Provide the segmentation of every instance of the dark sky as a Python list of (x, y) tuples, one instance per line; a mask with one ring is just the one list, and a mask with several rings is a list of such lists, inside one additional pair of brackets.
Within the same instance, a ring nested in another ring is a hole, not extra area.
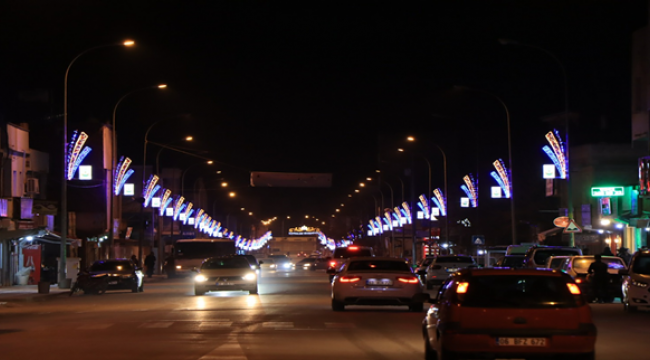
[[(170, 85), (167, 92), (144, 91), (130, 97), (118, 108), (119, 150), (139, 162), (145, 128), (163, 118), (167, 124), (153, 130), (150, 137), (164, 143), (191, 133), (212, 158), (252, 171), (333, 172), (333, 189), (256, 191), (263, 198), (262, 217), (306, 213), (324, 217), (365, 177), (374, 173), (380, 156), (382, 169), (400, 174), (405, 164), (393, 152), (407, 133), (418, 136), (418, 149), (440, 170), (439, 153), (430, 143), (438, 143), (449, 153), (450, 187), (456, 191), (464, 174), (476, 170), (477, 148), (485, 180), (492, 160), (507, 156), (505, 120), (502, 107), (488, 96), (450, 91), (454, 84), (487, 90), (501, 97), (511, 111), (516, 167), (515, 182), (531, 175), (537, 182), (543, 155), (540, 150), (549, 127), (539, 118), (564, 110), (562, 78), (559, 68), (549, 57), (530, 48), (500, 45), (496, 39), (508, 38), (545, 48), (562, 60), (568, 73), (570, 110), (580, 113), (580, 121), (572, 130), (576, 144), (592, 141), (628, 142), (630, 138), (630, 60), (632, 32), (648, 23), (646, 1), (436, 1), (425, 4), (300, 2), (132, 1), (4, 1), (0, 7), (0, 118), (7, 122), (27, 121), (32, 125), (33, 148), (52, 146), (51, 134), (61, 131), (63, 76), (70, 60), (85, 49), (130, 38), (137, 42), (135, 49), (106, 48), (83, 55), (70, 71), (70, 129), (91, 117), (109, 122), (115, 101), (129, 91), (163, 82)], [(35, 89), (50, 90), (52, 104), (21, 103), (16, 94)], [(434, 187), (441, 187), (442, 175), (435, 169)], [(246, 174), (230, 175), (245, 184)], [(426, 174), (420, 163), (416, 171)]]

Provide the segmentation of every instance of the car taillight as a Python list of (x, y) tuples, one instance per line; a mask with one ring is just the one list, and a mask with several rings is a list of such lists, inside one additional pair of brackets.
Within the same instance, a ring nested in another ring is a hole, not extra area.
[(459, 282), (456, 290), (457, 294), (464, 294), (467, 292), (469, 283), (465, 282)]
[(398, 277), (397, 280), (402, 283), (406, 283), (415, 284), (420, 282), (418, 278), (414, 277)]
[(353, 250), (357, 250), (360, 248), (357, 246), (349, 246), (348, 249)]
[(339, 281), (342, 283), (351, 283), (358, 282), (361, 278), (362, 277), (354, 276), (342, 276)]
[(335, 267), (336, 266), (336, 262), (335, 261), (331, 261), (329, 264), (330, 267)]
[(571, 283), (567, 283), (567, 286), (572, 295), (580, 295), (581, 293), (580, 289), (578, 286), (578, 285)]
[(577, 284), (578, 282), (578, 284), (582, 283), (583, 280), (579, 278), (575, 280)]

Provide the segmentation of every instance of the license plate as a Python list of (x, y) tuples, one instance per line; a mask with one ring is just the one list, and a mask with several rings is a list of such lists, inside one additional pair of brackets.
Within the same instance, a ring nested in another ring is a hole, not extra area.
[(546, 338), (517, 338), (505, 337), (497, 338), (497, 346), (516, 346), (537, 347), (542, 347), (546, 346)]
[(234, 285), (232, 284), (234, 283), (227, 282), (218, 282), (217, 285), (222, 286)]
[(110, 281), (112, 282), (108, 282), (108, 285), (115, 285), (119, 282), (115, 281)]
[(456, 268), (446, 268), (446, 272), (451, 273), (456, 272), (460, 269)]
[(393, 284), (392, 280), (388, 279), (378, 279), (370, 278), (372, 279), (368, 279), (366, 282), (367, 285), (372, 285), (389, 286)]

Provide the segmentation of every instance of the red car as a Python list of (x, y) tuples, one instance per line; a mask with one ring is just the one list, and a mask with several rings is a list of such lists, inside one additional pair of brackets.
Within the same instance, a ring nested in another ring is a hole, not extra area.
[(569, 355), (571, 359), (591, 360), (595, 359), (596, 328), (592, 320), (591, 309), (584, 299), (579, 287), (569, 275), (560, 271), (551, 270), (518, 269), (467, 269), (456, 273), (442, 285), (423, 322), (423, 333), (425, 345), (425, 358), (441, 360), (480, 357), (509, 358), (527, 358), (533, 356), (551, 357), (557, 355)]

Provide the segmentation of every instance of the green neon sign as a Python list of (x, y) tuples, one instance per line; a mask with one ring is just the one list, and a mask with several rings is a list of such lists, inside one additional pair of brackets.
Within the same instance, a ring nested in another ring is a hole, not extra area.
[(594, 197), (605, 197), (624, 196), (624, 187), (620, 186), (622, 187), (592, 187), (591, 190), (591, 195)]

